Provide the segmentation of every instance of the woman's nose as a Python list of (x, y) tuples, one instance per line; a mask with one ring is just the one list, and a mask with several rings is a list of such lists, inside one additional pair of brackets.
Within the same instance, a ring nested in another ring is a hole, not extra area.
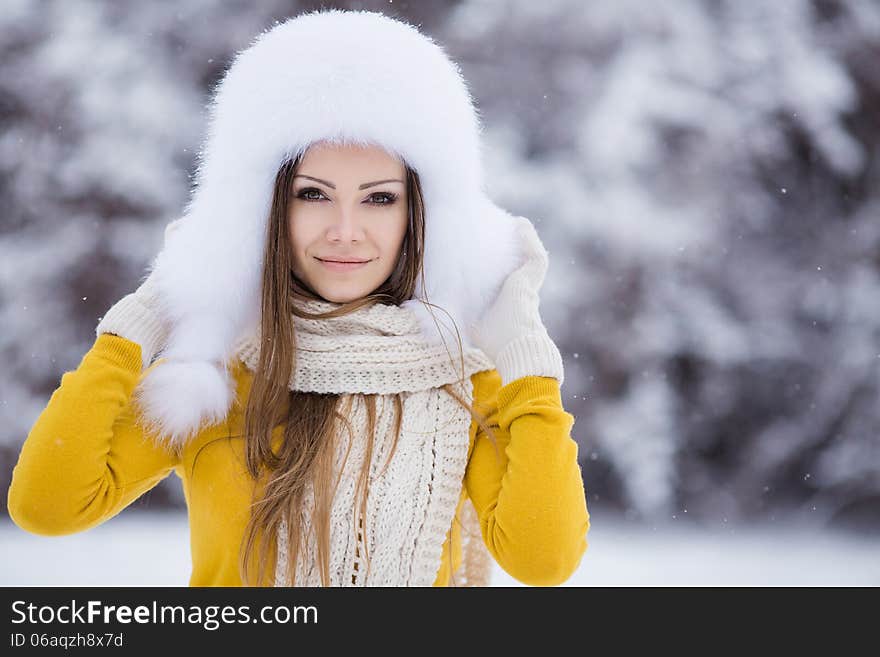
[(333, 241), (357, 241), (363, 239), (363, 229), (356, 210), (347, 208), (343, 208), (335, 212), (327, 234), (328, 238)]

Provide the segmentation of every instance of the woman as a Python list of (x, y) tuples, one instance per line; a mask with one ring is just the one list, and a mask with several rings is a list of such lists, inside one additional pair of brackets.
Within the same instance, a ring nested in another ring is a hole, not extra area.
[(404, 586), (486, 585), (490, 554), (511, 576), (528, 585), (560, 585), (575, 571), (587, 546), (589, 520), (570, 416), (561, 406), (562, 358), (539, 318), (538, 297), (548, 257), (531, 223), (495, 207), (482, 191), (477, 115), (458, 69), (433, 42), (411, 26), (374, 12), (332, 10), (307, 13), (272, 28), (236, 58), (215, 95), (211, 128), (199, 169), (199, 183), (184, 217), (170, 225), (150, 275), (137, 291), (116, 302), (96, 327), (96, 341), (75, 371), (66, 373), (24, 443), (8, 494), (9, 514), (19, 526), (35, 534), (56, 535), (86, 530), (111, 518), (174, 471), (182, 480), (189, 513), (193, 570), (189, 585)]

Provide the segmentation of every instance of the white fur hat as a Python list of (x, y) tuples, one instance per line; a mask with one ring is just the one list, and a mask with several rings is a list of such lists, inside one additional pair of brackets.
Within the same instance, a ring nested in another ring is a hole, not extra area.
[[(465, 347), (473, 346), (467, 329), (489, 305), (518, 259), (513, 216), (492, 203), (484, 192), (480, 119), (460, 70), (439, 45), (411, 25), (376, 12), (329, 9), (300, 14), (265, 31), (237, 56), (217, 87), (210, 108), (208, 135), (199, 159), (195, 186), (186, 210), (152, 265), (162, 309), (171, 329), (161, 356), (168, 361), (146, 373), (138, 393), (151, 423), (174, 442), (198, 429), (204, 420), (222, 421), (233, 400), (232, 383), (225, 368), (237, 340), (259, 325), (262, 259), (275, 176), (283, 162), (303, 153), (313, 141), (334, 140), (377, 144), (402, 157), (420, 176), (425, 207), (424, 291), (420, 284), (415, 293), (448, 311), (459, 327)], [(434, 321), (419, 301), (405, 302), (417, 315), (427, 339), (440, 340)]]

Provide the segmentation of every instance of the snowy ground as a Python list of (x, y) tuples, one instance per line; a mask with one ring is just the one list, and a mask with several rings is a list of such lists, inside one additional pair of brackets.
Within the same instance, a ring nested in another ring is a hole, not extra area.
[[(880, 586), (880, 539), (801, 528), (748, 529), (732, 528), (711, 532), (683, 526), (662, 529), (624, 523), (619, 519), (593, 516), (589, 536), (589, 548), (578, 571), (565, 586), (706, 585), (738, 586), (821, 585)], [(28, 534), (10, 522), (0, 522), (0, 536), (4, 557), (0, 563), (0, 585), (105, 585), (116, 586), (139, 585), (187, 586), (190, 569), (187, 520), (185, 515), (145, 512), (125, 513), (90, 531), (66, 537), (42, 537)], [(497, 586), (520, 586), (496, 566), (492, 583)]]

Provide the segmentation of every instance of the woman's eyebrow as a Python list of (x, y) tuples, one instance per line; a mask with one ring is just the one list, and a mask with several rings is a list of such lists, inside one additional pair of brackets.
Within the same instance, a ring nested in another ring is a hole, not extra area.
[[(358, 188), (360, 190), (389, 182), (397, 182), (402, 183), (405, 181), (398, 179), (386, 179), (384, 180), (361, 184)], [(293, 177), (303, 177), (315, 181), (325, 185), (333, 189), (337, 189), (334, 184), (324, 180), (303, 174), (298, 174)]]

